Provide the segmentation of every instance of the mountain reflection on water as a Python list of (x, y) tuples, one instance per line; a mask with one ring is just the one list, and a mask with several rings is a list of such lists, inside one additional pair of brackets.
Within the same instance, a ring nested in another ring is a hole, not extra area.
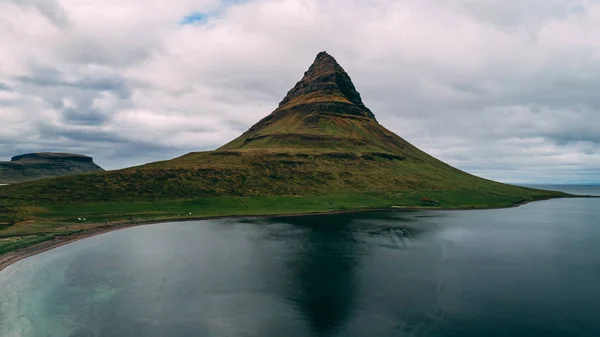
[(298, 309), (316, 336), (328, 336), (343, 328), (352, 317), (360, 291), (359, 279), (357, 273), (364, 257), (369, 254), (370, 246), (374, 244), (393, 249), (406, 249), (423, 229), (399, 225), (398, 220), (405, 225), (416, 221), (411, 212), (393, 214), (380, 212), (378, 213), (343, 213), (339, 214), (295, 217), (279, 217), (263, 219), (251, 219), (245, 221), (253, 223), (285, 224), (290, 225), (289, 231), (283, 231), (278, 227), (266, 227), (271, 229), (260, 240), (284, 241), (292, 253), (285, 265), (285, 273), (288, 280), (285, 287), (281, 290), (281, 296), (293, 307)]

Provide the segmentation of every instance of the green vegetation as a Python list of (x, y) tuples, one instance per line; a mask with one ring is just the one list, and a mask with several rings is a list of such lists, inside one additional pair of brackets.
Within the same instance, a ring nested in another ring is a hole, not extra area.
[(68, 236), (84, 232), (84, 229), (70, 231), (66, 230), (62, 231), (57, 231), (46, 233), (43, 232), (38, 234), (34, 234), (29, 236), (16, 236), (12, 237), (0, 238), (0, 255), (22, 248), (25, 248), (37, 244), (52, 240), (60, 236)]
[(178, 158), (120, 170), (63, 177), (0, 187), (0, 253), (34, 243), (99, 227), (126, 225), (131, 223), (225, 216), (305, 213), (380, 208), (414, 208), (441, 209), (506, 207), (529, 201), (569, 196), (563, 193), (507, 185), (474, 176), (452, 167), (423, 152), (379, 124), (362, 102), (348, 76), (332, 57), (322, 52), (300, 82), (290, 91), (277, 110), (259, 122), (238, 138), (215, 151), (191, 153)]

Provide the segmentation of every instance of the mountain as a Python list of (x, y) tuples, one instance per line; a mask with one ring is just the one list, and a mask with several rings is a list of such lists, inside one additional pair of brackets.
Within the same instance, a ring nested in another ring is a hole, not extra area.
[(11, 162), (0, 162), (0, 184), (8, 184), (22, 182), (54, 177), (71, 175), (90, 172), (99, 172), (104, 170), (94, 163), (92, 158), (84, 155), (63, 153), (31, 153), (12, 157)]
[(364, 104), (349, 76), (333, 57), (325, 52), (320, 52), (314, 62), (301, 80), (289, 91), (276, 110), (253, 126), (239, 137), (218, 149), (217, 151), (273, 150), (287, 152), (329, 152), (344, 153), (347, 157), (367, 159), (382, 158), (422, 163), (441, 164), (440, 162), (424, 153), (378, 123), (374, 115)]
[(526, 188), (504, 184), (477, 177), (450, 166), (420, 150), (381, 125), (363, 102), (350, 77), (332, 56), (322, 51), (301, 79), (287, 94), (276, 109), (237, 138), (214, 151), (195, 152), (173, 159), (120, 170), (65, 177), (0, 187), (0, 207), (20, 215), (17, 221), (55, 221), (68, 224), (78, 215), (97, 221), (128, 219), (172, 219), (184, 217), (312, 212), (367, 208), (468, 208), (505, 207), (529, 201), (568, 196), (563, 193)]
[(331, 55), (321, 52), (304, 76), (288, 93), (275, 111), (260, 121), (241, 136), (220, 148), (219, 150), (262, 149), (269, 148), (335, 150), (350, 150), (359, 152), (374, 151), (392, 152), (397, 149), (399, 137), (381, 127), (377, 122), (373, 113), (364, 105), (349, 76)]

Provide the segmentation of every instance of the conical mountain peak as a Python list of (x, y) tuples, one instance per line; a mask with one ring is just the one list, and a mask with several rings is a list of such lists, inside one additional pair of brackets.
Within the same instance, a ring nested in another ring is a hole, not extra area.
[(261, 120), (239, 137), (218, 149), (221, 150), (238, 150), (274, 148), (280, 149), (306, 149), (312, 151), (336, 151), (340, 150), (361, 152), (368, 151), (395, 153), (404, 147), (404, 141), (381, 126), (376, 120), (373, 114), (364, 104), (350, 77), (334, 58), (326, 52), (320, 52), (301, 80), (289, 91), (276, 110)]
[(365, 117), (375, 119), (374, 115), (363, 103), (360, 95), (356, 89), (350, 77), (334, 58), (326, 52), (320, 52), (313, 63), (308, 70), (304, 73), (304, 77), (288, 92), (286, 96), (281, 102), (276, 112), (300, 106), (307, 106), (311, 111), (320, 110), (324, 113), (331, 113), (352, 115)]
[(333, 56), (332, 56), (325, 51), (323, 51), (317, 54), (314, 64), (315, 63), (326, 63), (331, 64), (334, 66), (339, 66), (339, 65)]
[(305, 74), (305, 76), (308, 73), (317, 74), (331, 73), (342, 72), (346, 73), (333, 56), (324, 51), (318, 54), (313, 63)]

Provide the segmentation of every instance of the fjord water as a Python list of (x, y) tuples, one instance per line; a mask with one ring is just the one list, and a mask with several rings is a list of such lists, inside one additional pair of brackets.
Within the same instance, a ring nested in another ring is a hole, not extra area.
[(150, 225), (113, 232), (73, 243), (21, 261), (0, 272), (0, 336), (600, 336), (600, 199), (560, 199), (529, 204), (518, 208), (474, 211), (418, 211), (372, 212), (316, 216), (233, 219)]

